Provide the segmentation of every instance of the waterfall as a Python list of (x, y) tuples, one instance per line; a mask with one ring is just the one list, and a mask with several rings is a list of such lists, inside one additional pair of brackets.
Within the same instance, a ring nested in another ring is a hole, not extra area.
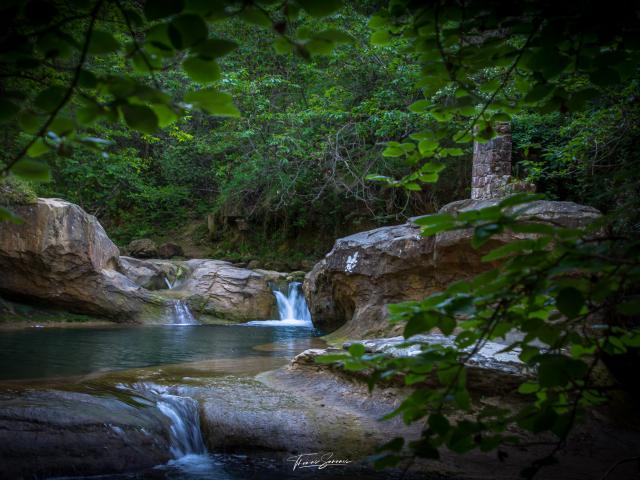
[[(173, 312), (173, 316), (174, 322), (171, 324), (186, 325), (196, 325), (200, 323), (196, 320), (187, 303), (182, 300), (176, 300), (172, 302)], [(174, 288), (174, 284), (172, 284), (166, 276), (164, 279), (165, 283), (170, 290)]]
[(283, 293), (276, 289), (273, 292), (276, 298), (280, 320), (285, 321), (296, 320), (311, 324), (311, 316), (304, 297), (302, 294), (300, 282), (291, 282), (288, 287), (288, 292), (286, 297)]
[(171, 421), (170, 432), (170, 449), (171, 453), (176, 459), (193, 454), (199, 455), (206, 454), (207, 452), (201, 433), (197, 402), (191, 398), (162, 393), (159, 397), (157, 404), (160, 411)]
[(248, 322), (248, 325), (277, 326), (300, 326), (313, 327), (311, 315), (302, 291), (300, 282), (291, 282), (288, 286), (288, 290), (286, 295), (275, 286), (272, 290), (276, 300), (279, 316), (279, 320), (256, 321)]

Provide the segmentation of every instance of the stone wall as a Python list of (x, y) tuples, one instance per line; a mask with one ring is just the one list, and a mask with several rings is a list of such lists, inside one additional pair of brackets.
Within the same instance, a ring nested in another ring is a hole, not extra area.
[(511, 164), (512, 140), (510, 126), (507, 122), (496, 126), (498, 135), (484, 144), (475, 142), (474, 146), (471, 191), (471, 199), (488, 199), (504, 196), (508, 191), (508, 186), (511, 180)]

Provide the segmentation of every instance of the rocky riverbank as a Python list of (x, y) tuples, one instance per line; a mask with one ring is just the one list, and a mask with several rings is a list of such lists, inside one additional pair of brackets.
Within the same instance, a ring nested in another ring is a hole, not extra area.
[[(419, 226), (411, 219), (407, 223), (363, 232), (336, 240), (332, 250), (306, 276), (303, 287), (315, 325), (329, 331), (338, 329), (330, 336), (338, 342), (350, 338), (368, 338), (400, 333), (398, 327), (392, 328), (387, 319), (386, 305), (393, 303), (422, 299), (430, 294), (443, 289), (451, 282), (474, 276), (497, 265), (481, 261), (482, 257), (489, 250), (524, 236), (507, 233), (495, 237), (478, 251), (470, 246), (472, 231), (466, 230), (447, 232), (430, 237), (421, 237)], [(527, 205), (526, 220), (570, 227), (586, 226), (601, 215), (596, 209), (570, 202), (536, 201)], [(499, 200), (464, 200), (444, 206), (439, 213), (454, 213), (496, 205)]]
[[(233, 322), (274, 318), (274, 306), (272, 284), (285, 283), (290, 275), (278, 272), (240, 268), (228, 262), (213, 260), (158, 260), (121, 257), (118, 248), (113, 244), (96, 218), (88, 214), (76, 205), (62, 200), (41, 198), (32, 204), (17, 206), (13, 209), (24, 221), (18, 225), (5, 223), (0, 231), (0, 296), (22, 303), (34, 303), (119, 322), (163, 323), (175, 299), (183, 300), (206, 322)], [(169, 290), (168, 285), (177, 287)]]

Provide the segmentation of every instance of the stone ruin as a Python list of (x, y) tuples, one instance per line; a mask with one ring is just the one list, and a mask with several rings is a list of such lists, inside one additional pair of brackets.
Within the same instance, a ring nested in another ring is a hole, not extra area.
[(509, 192), (512, 179), (511, 172), (512, 138), (510, 124), (502, 123), (496, 126), (497, 135), (486, 143), (474, 142), (471, 190), (471, 199), (488, 199), (506, 196)]

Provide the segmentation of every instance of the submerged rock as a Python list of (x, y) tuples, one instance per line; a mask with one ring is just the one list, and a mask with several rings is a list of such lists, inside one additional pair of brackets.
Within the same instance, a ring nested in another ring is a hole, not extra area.
[(58, 199), (40, 199), (35, 204), (13, 207), (14, 212), (25, 221), (19, 225), (4, 222), (0, 230), (0, 292), (10, 298), (33, 299), (66, 308), (71, 311), (109, 317), (120, 320), (128, 320), (150, 315), (165, 304), (162, 300), (154, 296), (117, 271), (119, 263), (119, 252), (95, 217), (88, 214), (77, 205)]
[[(367, 231), (336, 240), (332, 250), (307, 274), (303, 287), (315, 325), (321, 328), (331, 329), (342, 326), (332, 335), (336, 338), (361, 338), (369, 336), (382, 336), (391, 332), (387, 317), (386, 304), (421, 299), (444, 288), (451, 282), (473, 276), (494, 266), (480, 260), (486, 251), (521, 237), (511, 234), (503, 234), (494, 238), (483, 249), (475, 250), (470, 245), (472, 230), (462, 230), (442, 233), (432, 237), (422, 237), (418, 226), (411, 221), (404, 224)], [(571, 227), (585, 226), (600, 216), (599, 212), (593, 208), (569, 202), (537, 201), (529, 204), (527, 215), (530, 220)], [(441, 212), (451, 212), (482, 208), (497, 204), (498, 200), (464, 200), (444, 206)]]
[(57, 391), (37, 391), (16, 395), (0, 394), (0, 461), (3, 478), (39, 478), (60, 475), (92, 475), (133, 471), (164, 463), (170, 458), (168, 420), (151, 404), (140, 404), (108, 396), (100, 397), (80, 393)]

